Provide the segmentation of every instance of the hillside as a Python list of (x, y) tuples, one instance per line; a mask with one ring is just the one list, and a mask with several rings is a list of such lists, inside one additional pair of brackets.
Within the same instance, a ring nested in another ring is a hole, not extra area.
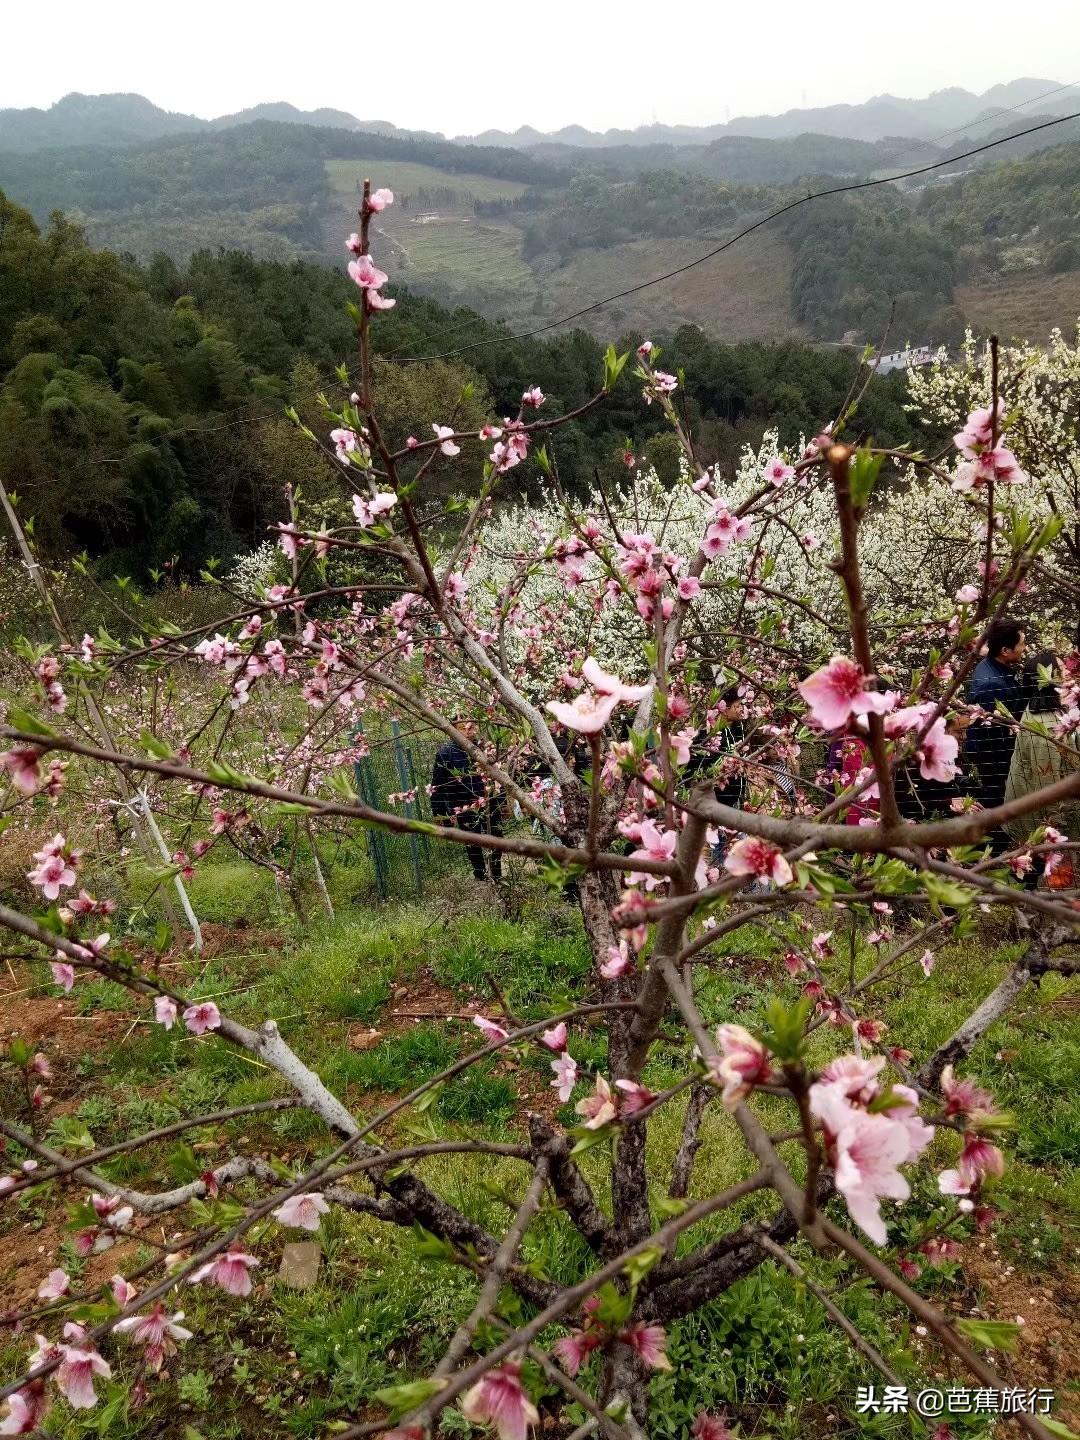
[[(315, 398), (341, 362), (354, 363), (355, 333), (345, 305), (355, 290), (339, 266), (258, 261), (238, 251), (199, 252), (179, 266), (161, 255), (148, 266), (91, 246), (60, 216), (41, 232), (27, 212), (0, 195), (0, 480), (24, 497), (38, 540), (51, 554), (83, 549), (142, 570), (174, 558), (187, 572), (260, 543), (280, 507), (282, 487), (300, 482), (310, 498), (323, 494), (330, 473), (281, 412), (291, 402), (317, 430), (326, 423)], [(419, 414), (458, 414), (459, 423), (477, 422), (489, 401), (495, 414), (513, 413), (527, 384), (539, 383), (554, 414), (577, 409), (594, 393), (606, 345), (580, 330), (513, 342), (476, 311), (443, 306), (398, 288), (402, 303), (374, 319), (372, 333), (384, 402), (383, 428), (400, 445)], [(753, 256), (744, 254), (722, 284), (696, 270), (676, 283), (655, 316), (670, 364), (688, 371), (682, 398), (695, 433), (716, 455), (733, 458), (753, 428), (774, 425), (793, 443), (821, 410), (836, 413), (858, 370), (856, 354), (802, 345), (718, 345), (693, 324), (678, 325), (700, 299), (734, 330), (754, 285)], [(655, 409), (643, 414), (629, 371), (609, 403), (560, 429), (556, 454), (564, 484), (580, 487), (599, 470), (612, 479), (623, 475), (624, 436), (633, 432), (651, 460), (671, 464), (665, 418)], [(889, 444), (915, 438), (903, 406), (903, 376), (875, 378), (859, 420)], [(427, 356), (462, 343), (479, 345), (459, 362), (389, 367), (389, 358)], [(451, 489), (477, 480), (467, 460), (441, 465), (433, 482)], [(515, 471), (509, 495), (527, 494), (538, 473), (532, 461)], [(619, 312), (607, 312), (608, 331), (627, 349), (641, 340), (641, 330), (619, 331)], [(598, 272), (583, 279), (600, 286), (605, 277)], [(461, 402), (469, 384), (476, 399)]]
[[(544, 145), (533, 150), (460, 145), (440, 139), (285, 120), (291, 106), (261, 106), (254, 122), (228, 116), (210, 128), (121, 145), (0, 151), (0, 185), (42, 222), (57, 208), (82, 223), (91, 242), (146, 259), (161, 251), (179, 262), (206, 245), (243, 249), (270, 259), (340, 260), (365, 174), (394, 189), (398, 202), (379, 218), (374, 249), (397, 282), (527, 330), (687, 264), (787, 203), (812, 192), (958, 153), (904, 137), (872, 142), (813, 133), (780, 139), (728, 136), (703, 144), (591, 148)], [(951, 344), (969, 319), (1004, 327), (1006, 280), (1067, 275), (1080, 269), (1074, 219), (1080, 210), (1080, 138), (1053, 144), (1080, 127), (1070, 122), (1026, 139), (1033, 154), (1008, 146), (912, 181), (802, 206), (714, 261), (581, 318), (598, 335), (618, 326), (653, 329), (692, 317), (714, 335), (733, 340), (803, 335), (829, 341), (878, 341), (892, 312), (894, 340)], [(1070, 305), (1068, 283), (1054, 285), (1055, 302), (1031, 310), (1032, 339), (1042, 334), (1042, 315)], [(353, 121), (341, 112), (311, 112), (318, 117)], [(1010, 120), (1006, 134), (1039, 117)], [(1002, 320), (995, 320), (995, 293), (1001, 293)]]

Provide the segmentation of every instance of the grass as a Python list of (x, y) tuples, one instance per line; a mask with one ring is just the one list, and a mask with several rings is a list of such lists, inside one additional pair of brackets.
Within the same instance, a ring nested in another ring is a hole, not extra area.
[[(295, 1048), (356, 1113), (368, 1113), (438, 1072), (478, 1043), (461, 1019), (395, 1018), (398, 991), (439, 996), (418, 1008), (496, 1010), (492, 981), (521, 1018), (551, 1014), (587, 982), (588, 956), (577, 912), (548, 898), (530, 897), (515, 924), (481, 906), (453, 914), (438, 901), (349, 910), (301, 926), (286, 918), (251, 873), (228, 864), (206, 868), (197, 904), (224, 925), (260, 918), (280, 937), (248, 941), (243, 927), (189, 978), (192, 994), (227, 995), (229, 1012), (250, 1023), (271, 1013)], [(320, 1282), (309, 1292), (288, 1291), (275, 1278), (279, 1240), (272, 1230), (259, 1242), (266, 1288), (239, 1304), (195, 1288), (183, 1296), (194, 1340), (140, 1413), (126, 1410), (120, 1385), (102, 1390), (106, 1404), (81, 1419), (58, 1412), (54, 1432), (63, 1437), (181, 1435), (185, 1424), (208, 1440), (261, 1435), (323, 1436), (375, 1389), (429, 1370), (476, 1294), (469, 1275), (425, 1257), (412, 1234), (335, 1210), (323, 1225)], [(903, 1417), (855, 1417), (854, 1388), (874, 1378), (814, 1300), (786, 1271), (770, 1263), (670, 1330), (673, 1373), (657, 1380), (650, 1435), (681, 1440), (699, 1409), (735, 1412), (747, 1433), (797, 1440), (846, 1431), (900, 1439)], [(1002, 1256), (1034, 1280), (1075, 1262), (1080, 1201), (1080, 1042), (1067, 984), (1049, 975), (982, 1041), (962, 1071), (986, 1083), (1017, 1118), (998, 1194), (1008, 1213), (996, 1237)], [(259, 1100), (282, 1091), (277, 1077), (214, 1041), (143, 1024), (80, 1061), (76, 1118), (100, 1144), (187, 1114)], [(384, 1143), (474, 1134), (503, 1140), (523, 1135), (525, 1092), (548, 1083), (546, 1059), (538, 1053), (483, 1062), (440, 1088), (429, 1109), (402, 1114), (378, 1133)], [(894, 1035), (922, 1055), (944, 1039), (1017, 956), (1016, 945), (988, 938), (943, 949), (929, 980), (919, 971), (866, 1008), (888, 1014)], [(293, 1173), (328, 1147), (326, 1129), (303, 1112), (289, 1111), (195, 1131), (144, 1154), (108, 1161), (109, 1176), (148, 1188), (241, 1149), (275, 1156)], [(707, 1021), (759, 1025), (769, 993), (796, 994), (780, 963), (780, 939), (748, 929), (730, 936), (727, 959), (697, 972), (698, 1002)], [(478, 1223), (502, 1233), (526, 1179), (519, 1163), (465, 1154), (421, 1159), (416, 1172)], [(927, 1371), (903, 1316), (840, 1263), (799, 1250), (795, 1252), (904, 1379), (921, 1384)], [(744, 1147), (730, 1118), (716, 1102), (706, 1112), (690, 1199), (715, 1192), (747, 1173)], [(584, 1243), (554, 1208), (529, 1227), (522, 1259), (557, 1282), (572, 1281), (591, 1263)], [(654, 1117), (647, 1140), (659, 1201), (682, 1134), (682, 1096)], [(657, 1090), (685, 1074), (690, 1049), (675, 1030), (651, 1057), (644, 1080)], [(571, 1045), (583, 1072), (575, 1100), (606, 1061), (606, 1035), (601, 1023), (575, 1027)], [(766, 1197), (750, 1196), (729, 1213), (698, 1226), (679, 1244), (682, 1250), (774, 1209)], [(893, 1233), (899, 1239), (933, 1217), (940, 1196), (922, 1179)], [(609, 1154), (600, 1146), (579, 1158), (601, 1204), (609, 1204)], [(121, 1002), (115, 987), (99, 982), (77, 991), (85, 1012), (110, 1014)], [(963, 1275), (928, 1271), (919, 1287), (947, 1305)], [(824, 1026), (813, 1035), (813, 1057), (820, 1062), (843, 1047), (843, 1036)], [(15, 1225), (53, 1223), (38, 1201), (16, 1206)], [(0, 1374), (13, 1373), (26, 1348), (20, 1339), (0, 1348)], [(754, 1103), (766, 1124), (785, 1128), (783, 1104), (766, 1099)], [(357, 1024), (383, 1033), (374, 1049), (355, 1049), (348, 1038)], [(131, 1374), (130, 1355), (117, 1349), (110, 1356), (120, 1380)], [(951, 1135), (935, 1143), (940, 1169), (957, 1146)], [(450, 1410), (442, 1433), (466, 1433), (460, 1411)], [(855, 967), (863, 974), (875, 957), (860, 946)], [(973, 1427), (957, 1421), (956, 1435), (975, 1438)], [(573, 1100), (560, 1117), (573, 1125)]]

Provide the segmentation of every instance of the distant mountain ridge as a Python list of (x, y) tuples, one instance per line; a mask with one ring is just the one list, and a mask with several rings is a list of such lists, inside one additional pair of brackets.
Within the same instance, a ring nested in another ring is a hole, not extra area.
[(209, 133), (262, 120), (401, 137), (443, 139), (442, 135), (403, 130), (386, 120), (363, 121), (344, 111), (326, 108), (306, 112), (286, 102), (269, 102), (211, 120), (160, 108), (139, 94), (84, 95), (73, 91), (48, 109), (0, 109), (0, 151), (19, 152), (91, 145), (130, 146), (181, 134)]
[(457, 143), (530, 149), (551, 144), (590, 148), (660, 144), (708, 144), (731, 135), (783, 140), (807, 133), (871, 142), (889, 138), (931, 139), (943, 131), (972, 124), (998, 114), (1007, 116), (1017, 105), (1025, 105), (1057, 89), (1040, 107), (1040, 114), (1059, 114), (1080, 107), (1080, 87), (1066, 88), (1051, 79), (1021, 78), (975, 94), (959, 87), (940, 90), (924, 98), (902, 98), (883, 94), (858, 105), (846, 104), (791, 110), (778, 115), (742, 116), (722, 124), (699, 126), (654, 124), (630, 129), (611, 129), (598, 133), (574, 124), (546, 134), (525, 125), (512, 133), (490, 129), (473, 136), (455, 136)]
[[(954, 86), (917, 99), (880, 95), (858, 105), (846, 104), (790, 110), (782, 114), (738, 117), (726, 123), (700, 126), (658, 124), (597, 132), (572, 124), (548, 134), (526, 125), (510, 133), (492, 128), (475, 135), (453, 137), (453, 144), (533, 150), (554, 146), (590, 150), (658, 145), (705, 146), (737, 136), (764, 139), (790, 139), (806, 134), (874, 143), (891, 137), (924, 140), (997, 116), (1008, 117), (1015, 108), (1039, 100), (1040, 115), (1061, 114), (1080, 107), (1080, 87), (1065, 87), (1044, 78), (1020, 78), (976, 94)], [(261, 120), (439, 141), (447, 139), (441, 132), (404, 129), (383, 119), (362, 120), (348, 112), (327, 107), (305, 112), (284, 101), (266, 103), (210, 120), (161, 108), (139, 94), (85, 95), (72, 92), (47, 109), (0, 109), (0, 150), (22, 152), (78, 145), (126, 146), (174, 135), (216, 131)]]

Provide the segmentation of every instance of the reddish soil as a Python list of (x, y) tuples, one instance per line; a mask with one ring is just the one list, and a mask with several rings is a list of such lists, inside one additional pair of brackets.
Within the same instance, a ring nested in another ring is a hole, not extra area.
[(967, 1288), (957, 1314), (1014, 1322), (1022, 1318), (1023, 1327), (1014, 1355), (994, 1354), (989, 1358), (1009, 1384), (1029, 1388), (1043, 1386), (1053, 1388), (1057, 1398), (1051, 1416), (1077, 1430), (1080, 1426), (1080, 1352), (1075, 1343), (1075, 1329), (1080, 1310), (1080, 1273), (1062, 1263), (1054, 1272), (1044, 1271), (1035, 1276), (1020, 1271), (1002, 1257), (990, 1240), (984, 1249), (972, 1242), (964, 1246), (960, 1261)]

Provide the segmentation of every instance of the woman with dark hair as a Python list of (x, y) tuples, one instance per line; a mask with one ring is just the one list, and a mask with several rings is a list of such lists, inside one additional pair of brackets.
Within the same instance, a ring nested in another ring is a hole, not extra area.
[[(1061, 728), (1065, 713), (1057, 688), (1061, 680), (1060, 664), (1051, 652), (1040, 652), (1025, 665), (1025, 685), (1030, 697), (1018, 731), (1005, 794), (1006, 801), (1030, 794), (1070, 775), (1080, 768), (1080, 737), (1075, 730), (1066, 735)], [(1050, 823), (1073, 839), (1080, 839), (1080, 802), (1070, 801), (1051, 809), (1034, 812), (1010, 822), (1007, 828), (1016, 841), (1022, 842), (1039, 824)]]

